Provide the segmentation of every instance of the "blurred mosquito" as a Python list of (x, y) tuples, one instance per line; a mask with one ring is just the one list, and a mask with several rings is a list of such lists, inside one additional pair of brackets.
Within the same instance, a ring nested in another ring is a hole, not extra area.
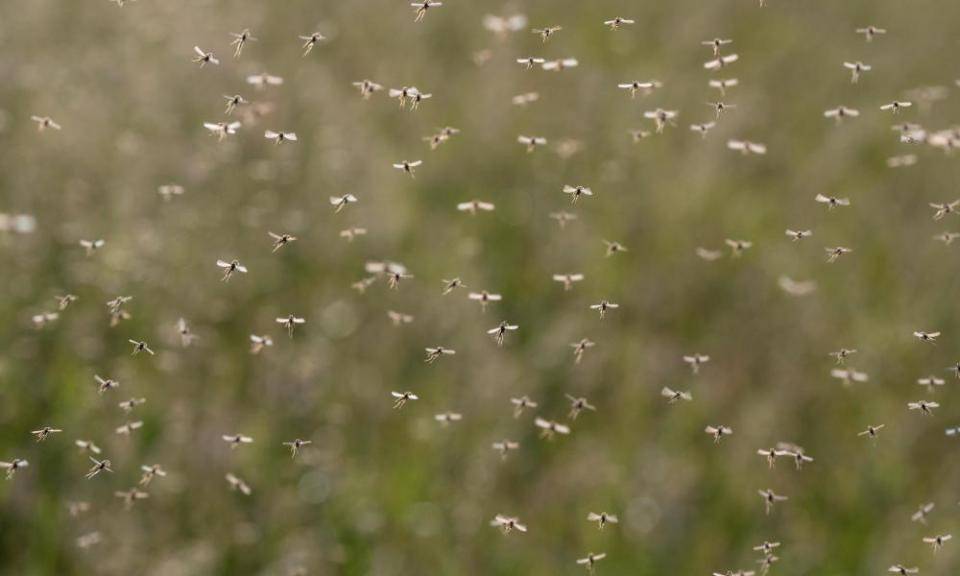
[(462, 414), (458, 413), (450, 412), (443, 413), (435, 414), (434, 419), (442, 425), (446, 426), (453, 422), (457, 422), (462, 420)]
[(929, 376), (917, 379), (917, 384), (926, 388), (928, 393), (932, 393), (936, 387), (940, 387), (945, 385), (945, 380), (934, 376)]
[(522, 532), (527, 532), (527, 527), (519, 522), (518, 518), (505, 516), (498, 514), (490, 523), (490, 525), (499, 529), (505, 534), (515, 531)]
[(585, 338), (578, 342), (570, 344), (570, 345), (574, 350), (575, 363), (579, 364), (581, 362), (583, 355), (586, 350), (595, 346), (595, 343)]
[(643, 114), (645, 118), (653, 120), (655, 123), (657, 133), (662, 133), (665, 127), (669, 125), (671, 126), (676, 125), (674, 121), (678, 115), (678, 111), (666, 110), (658, 108), (658, 109), (651, 111), (647, 111)]
[(98, 385), (98, 394), (101, 395), (110, 390), (115, 389), (119, 387), (119, 383), (117, 381), (110, 379), (105, 379), (99, 376), (100, 375), (95, 375), (95, 380)]
[(566, 394), (566, 397), (570, 403), (571, 407), (568, 416), (571, 420), (575, 420), (584, 410), (592, 411), (596, 411), (596, 407), (589, 403), (586, 398), (580, 397), (576, 397)]
[(344, 229), (339, 231), (339, 237), (344, 238), (349, 242), (351, 242), (358, 236), (366, 235), (367, 231), (365, 228), (355, 227), (353, 228)]
[(254, 442), (253, 438), (242, 434), (236, 434), (234, 435), (222, 435), (222, 439), (230, 445), (231, 449), (235, 449), (242, 444), (249, 444)]
[(125, 413), (127, 414), (131, 413), (133, 409), (137, 407), (146, 403), (146, 398), (131, 398), (131, 399), (118, 403), (118, 407)]
[(848, 198), (840, 198), (831, 196), (827, 196), (823, 194), (817, 194), (815, 198), (815, 202), (826, 204), (829, 210), (839, 206), (850, 206), (851, 202)]
[(155, 477), (167, 477), (167, 472), (158, 464), (154, 464), (152, 465), (142, 465), (141, 468), (142, 474), (138, 485), (148, 486)]
[(364, 79), (364, 80), (353, 82), (353, 85), (359, 90), (360, 94), (363, 99), (369, 99), (371, 95), (384, 89), (383, 86), (370, 80)]
[(663, 387), (661, 390), (661, 396), (667, 398), (669, 403), (674, 403), (679, 400), (692, 401), (693, 397), (689, 392), (680, 391), (676, 391), (668, 387)]
[(591, 522), (595, 522), (598, 524), (598, 528), (602, 530), (607, 524), (617, 524), (618, 520), (617, 516), (604, 512), (598, 513), (590, 512), (587, 516), (587, 521)]
[(484, 211), (489, 212), (494, 210), (495, 206), (493, 203), (476, 200), (459, 203), (457, 205), (457, 211), (466, 212), (472, 215), (476, 215), (478, 211)]
[(251, 495), (252, 491), (247, 483), (238, 477), (231, 473), (227, 473), (225, 478), (229, 485), (231, 490), (238, 491), (247, 496)]
[(280, 132), (269, 130), (265, 130), (264, 137), (269, 140), (273, 140), (278, 145), (284, 142), (296, 142), (298, 139), (296, 133), (290, 132)]
[(529, 56), (530, 57), (518, 58), (517, 57), (516, 62), (524, 66), (526, 70), (529, 70), (536, 66), (542, 65), (545, 61), (544, 58)]
[(550, 218), (557, 221), (558, 225), (561, 229), (564, 229), (567, 223), (577, 219), (577, 215), (564, 211), (559, 212), (554, 212), (549, 214)]
[(541, 429), (540, 437), (550, 440), (557, 434), (566, 435), (570, 433), (570, 428), (565, 425), (538, 417), (535, 420), (535, 426)]
[(920, 523), (925, 525), (928, 515), (933, 511), (935, 507), (934, 503), (931, 502), (920, 505), (915, 513), (911, 517), (911, 521)]
[(343, 208), (350, 204), (358, 202), (358, 198), (352, 194), (349, 193), (342, 196), (331, 196), (329, 199), (330, 204), (335, 207), (335, 213), (339, 213)]
[(886, 30), (872, 25), (857, 29), (856, 28), (856, 33), (864, 35), (867, 42), (872, 41), (874, 37), (888, 33)]
[(841, 256), (852, 253), (854, 251), (852, 249), (845, 247), (840, 246), (836, 247), (829, 247), (825, 248), (827, 255), (827, 263), (833, 263), (838, 260)]
[(116, 434), (122, 436), (130, 436), (133, 431), (140, 429), (143, 425), (143, 421), (135, 421), (133, 422), (128, 422), (116, 428), (115, 431)]
[(770, 488), (765, 490), (759, 490), (758, 492), (764, 501), (766, 515), (770, 513), (775, 503), (788, 500), (788, 497), (776, 494)]
[(845, 106), (839, 106), (839, 107), (827, 110), (824, 113), (824, 117), (829, 118), (833, 118), (837, 124), (842, 123), (843, 120), (847, 118), (855, 118), (860, 115), (859, 111)]
[(519, 443), (508, 440), (505, 440), (492, 443), (492, 448), (499, 453), (500, 453), (501, 459), (506, 459), (510, 451), (516, 450), (520, 447)]
[(255, 355), (260, 353), (265, 347), (269, 347), (273, 345), (273, 342), (271, 337), (267, 335), (262, 335), (251, 334), (250, 337), (251, 344), (250, 353)]
[(693, 374), (698, 374), (701, 366), (710, 361), (710, 356), (697, 353), (683, 356), (683, 361), (690, 365)]
[(739, 56), (736, 54), (732, 54), (719, 57), (704, 63), (703, 67), (708, 70), (714, 71), (722, 69), (738, 60)]
[(519, 143), (525, 146), (528, 153), (532, 152), (539, 146), (545, 146), (548, 142), (546, 138), (534, 136), (530, 137), (528, 136), (520, 135), (517, 139)]
[(860, 372), (852, 368), (847, 369), (835, 369), (831, 370), (831, 376), (840, 380), (841, 380), (844, 386), (849, 386), (852, 382), (856, 382), (860, 383), (868, 381), (869, 377), (866, 373)]
[(175, 196), (179, 196), (184, 194), (185, 190), (183, 186), (175, 184), (166, 184), (158, 187), (157, 192), (165, 202), (169, 201)]
[(720, 94), (722, 97), (726, 95), (726, 90), (729, 88), (736, 87), (738, 84), (738, 80), (734, 78), (735, 79), (715, 80), (711, 80), (708, 82), (708, 86), (715, 89), (719, 90)]
[(564, 290), (571, 290), (574, 284), (584, 280), (584, 275), (577, 273), (575, 274), (554, 274), (552, 277), (553, 281), (560, 283), (564, 286)]
[(514, 407), (513, 416), (517, 419), (528, 408), (536, 408), (538, 404), (525, 395), (519, 398), (511, 398), (511, 403)]
[(105, 241), (101, 239), (95, 240), (80, 240), (80, 245), (85, 251), (87, 256), (91, 255), (105, 245)]
[(945, 215), (954, 214), (960, 212), (960, 200), (955, 200), (948, 203), (929, 203), (930, 207), (934, 208), (936, 211), (933, 217), (933, 220), (941, 220)]
[(727, 145), (730, 150), (737, 151), (744, 155), (762, 155), (766, 154), (767, 150), (766, 146), (763, 144), (747, 141), (733, 140), (729, 140)]
[(741, 256), (744, 251), (752, 247), (753, 243), (749, 241), (730, 239), (726, 239), (725, 242), (731, 249), (731, 254), (733, 257), (737, 257)]
[(622, 244), (618, 242), (613, 241), (603, 240), (606, 247), (605, 256), (609, 257), (619, 253), (628, 252), (627, 248)]
[(889, 103), (881, 106), (880, 109), (883, 111), (890, 111), (895, 114), (899, 113), (902, 109), (908, 108), (912, 106), (912, 102), (906, 101), (893, 101)]
[(40, 116), (34, 115), (30, 117), (37, 125), (38, 132), (42, 132), (49, 128), (51, 129), (58, 130), (58, 131), (62, 129), (61, 125), (56, 122), (48, 116)]
[(606, 557), (606, 553), (595, 554), (591, 552), (586, 557), (582, 558), (576, 560), (577, 564), (586, 566), (588, 570), (592, 573), (596, 562)]
[(700, 134), (702, 138), (706, 138), (710, 130), (711, 130), (716, 126), (716, 122), (708, 122), (701, 124), (691, 124), (690, 127), (691, 130)]
[(119, 491), (115, 492), (115, 497), (119, 498), (123, 501), (125, 509), (128, 510), (132, 509), (136, 501), (149, 498), (149, 494), (134, 488), (127, 491)]
[(74, 444), (83, 452), (89, 452), (95, 454), (100, 454), (101, 450), (96, 444), (91, 441), (77, 439)]

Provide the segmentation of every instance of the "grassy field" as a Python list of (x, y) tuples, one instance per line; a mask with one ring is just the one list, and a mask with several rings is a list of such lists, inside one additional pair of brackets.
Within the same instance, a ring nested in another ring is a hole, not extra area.
[[(933, 236), (960, 230), (954, 213), (936, 221), (929, 205), (959, 199), (957, 158), (928, 144), (901, 143), (891, 125), (911, 121), (934, 133), (956, 123), (960, 2), (888, 0), (738, 0), (446, 1), (417, 23), (406, 1), (137, 0), (121, 8), (106, 0), (29, 0), (0, 8), (0, 214), (34, 216), (35, 230), (0, 232), (0, 460), (27, 459), (30, 465), (0, 484), (0, 575), (546, 575), (587, 573), (576, 559), (605, 552), (596, 573), (653, 576), (762, 569), (756, 544), (781, 541), (770, 575), (877, 576), (896, 563), (939, 576), (960, 570), (954, 541), (935, 555), (921, 538), (958, 529), (958, 445), (943, 430), (959, 425), (960, 382), (946, 370), (960, 360), (960, 241), (947, 245)], [(384, 92), (363, 100), (353, 82), (365, 79), (433, 94), (412, 112)], [(402, 262), (413, 276), (390, 290), (384, 277), (358, 292), (370, 261)], [(716, 119), (709, 79), (738, 78), (722, 101), (733, 105), (704, 139), (688, 127)], [(785, 456), (771, 470), (756, 450), (794, 442), (814, 458), (800, 470)], [(140, 488), (150, 495), (127, 510), (115, 493), (138, 486), (142, 465), (157, 463), (169, 473)], [(734, 39), (723, 51), (740, 59), (718, 73), (704, 70), (713, 37)], [(564, 71), (525, 70), (518, 57), (577, 58), (579, 66)], [(74, 442), (95, 441), (114, 470), (83, 478), (92, 464)], [(482, 25), (486, 15), (526, 15), (522, 30), (497, 35)], [(830, 351), (858, 349), (845, 363), (870, 379), (844, 386)], [(535, 416), (567, 423), (573, 430), (550, 441), (539, 437)], [(517, 516), (529, 532), (502, 534), (489, 523), (498, 514)], [(657, 135), (645, 111), (678, 110), (676, 123)], [(768, 154), (743, 156), (726, 147), (730, 139), (764, 143)], [(652, 79), (663, 87), (632, 99), (618, 83)], [(108, 300), (129, 295), (128, 318), (111, 327)], [(238, 260), (250, 270), (223, 283), (216, 260)], [(239, 132), (221, 141), (202, 124), (241, 121)], [(257, 37), (234, 59), (229, 35), (247, 28)], [(244, 79), (265, 72), (284, 78), (283, 85), (256, 89)], [(504, 320), (519, 326), (499, 348), (488, 331)], [(296, 131), (298, 142), (277, 145), (261, 137), (265, 130)], [(594, 407), (570, 422), (568, 395), (587, 398)], [(447, 125), (461, 130), (434, 151), (425, 139)], [(841, 104), (861, 111), (839, 125), (822, 114)], [(524, 394), (540, 404), (514, 419), (510, 399)], [(801, 297), (780, 288), (783, 277), (817, 286)], [(843, 63), (859, 60), (873, 66), (855, 85)], [(470, 216), (456, 205), (476, 198), (497, 209)], [(663, 386), (692, 393), (693, 401), (671, 403), (659, 394)], [(765, 515), (760, 489), (790, 497)], [(604, 510), (620, 518), (602, 531), (585, 516)], [(482, 290), (503, 296), (484, 310), (466, 294)], [(564, 185), (587, 185), (595, 194), (571, 204)], [(528, 155), (517, 136), (544, 136), (549, 143)], [(928, 418), (906, 406), (921, 398), (941, 404)], [(506, 438), (521, 444), (503, 461), (490, 444)], [(711, 357), (695, 376), (682, 357), (699, 352)], [(195, 45), (215, 53), (220, 65), (193, 63)], [(251, 355), (249, 335), (270, 335), (274, 345)], [(301, 36), (316, 31), (327, 37), (304, 57)], [(424, 348), (441, 345), (457, 352), (425, 363)], [(423, 160), (413, 178), (391, 167), (402, 160)], [(946, 381), (932, 395), (915, 382), (932, 374)], [(585, 337), (596, 344), (575, 364), (572, 344)], [(888, 30), (869, 43), (854, 30), (872, 24)], [(717, 444), (703, 430), (728, 425), (735, 433)], [(337, 213), (328, 199), (346, 193), (360, 199)], [(242, 432), (255, 442), (233, 449), (220, 437)], [(395, 410), (391, 391), (409, 391), (420, 397)], [(815, 195), (849, 198), (851, 206), (828, 209)], [(177, 319), (185, 318), (197, 340), (183, 347)], [(120, 388), (98, 395), (95, 375), (117, 380)], [(276, 317), (304, 317), (291, 339)], [(31, 116), (51, 116), (62, 128), (39, 131)], [(896, 116), (879, 108), (895, 99), (914, 104)], [(916, 165), (890, 169), (888, 158), (915, 154)], [(274, 253), (269, 231), (297, 236)], [(64, 430), (38, 443), (30, 433), (45, 425)], [(753, 242), (740, 257), (732, 257), (726, 239)], [(229, 489), (227, 473), (247, 481), (251, 495)], [(614, 32), (602, 24), (617, 15), (637, 21)], [(589, 306), (605, 299), (620, 305), (602, 318)], [(225, 94), (251, 101), (227, 117)], [(185, 192), (164, 201), (157, 187), (174, 182)], [(924, 525), (910, 516), (928, 501), (936, 505)], [(546, 43), (530, 29), (555, 25), (563, 27)], [(312, 440), (293, 460), (283, 441)], [(549, 214), (565, 210), (578, 217), (561, 228)], [(468, 286), (443, 296), (444, 280), (456, 277)], [(156, 354), (132, 354), (131, 340), (145, 340)], [(551, 276), (584, 274), (569, 291)], [(433, 417), (449, 410), (464, 418), (445, 427)], [(147, 401), (127, 415), (117, 405), (130, 397)], [(813, 236), (794, 243), (783, 230), (811, 229)], [(854, 249), (830, 264), (824, 247)], [(912, 336), (920, 331), (943, 332), (934, 345)], [(715, 262), (697, 257), (697, 247), (723, 252)], [(628, 251), (607, 257), (605, 241), (620, 242)], [(531, 91), (540, 99), (521, 107), (510, 100)], [(339, 232), (355, 226), (368, 232), (348, 242)], [(144, 423), (127, 437), (115, 431), (127, 421)], [(411, 315), (414, 321), (394, 327), (390, 311)], [(70, 293), (78, 298), (61, 312), (55, 297)], [(857, 433), (883, 423), (875, 443)], [(60, 316), (38, 328), (32, 317), (50, 312)], [(106, 241), (88, 256), (80, 240)]]

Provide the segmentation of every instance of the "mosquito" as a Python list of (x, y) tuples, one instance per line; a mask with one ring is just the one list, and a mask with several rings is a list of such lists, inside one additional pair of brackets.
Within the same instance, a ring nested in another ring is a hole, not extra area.
[(364, 228), (355, 227), (353, 228), (344, 229), (339, 231), (339, 235), (341, 238), (345, 238), (348, 242), (352, 242), (357, 236), (365, 235), (368, 231)]
[(708, 82), (708, 86), (715, 89), (719, 90), (720, 94), (722, 97), (726, 95), (726, 90), (729, 88), (736, 87), (739, 83), (737, 79), (733, 78), (734, 79), (716, 80), (711, 80)]
[(829, 210), (839, 206), (843, 207), (852, 205), (849, 198), (842, 198), (823, 195), (825, 194), (817, 194), (815, 198), (815, 202), (826, 204)]
[(597, 304), (590, 305), (590, 309), (598, 311), (601, 319), (603, 319), (607, 311), (619, 308), (619, 304), (609, 302), (606, 300), (602, 300)]
[(403, 407), (407, 401), (416, 400), (420, 398), (411, 392), (400, 392), (392, 391), (391, 394), (395, 400), (394, 403), (393, 408), (396, 409)]
[(933, 217), (933, 220), (937, 221), (950, 214), (954, 214), (960, 212), (960, 200), (955, 200), (948, 203), (929, 203), (930, 207), (935, 209), (936, 211)]
[(753, 246), (752, 242), (742, 240), (726, 239), (725, 242), (731, 249), (731, 255), (734, 257), (740, 257), (744, 251)]
[(851, 83), (857, 84), (862, 73), (872, 70), (872, 66), (863, 63), (859, 61), (855, 62), (844, 62), (843, 66), (851, 71)]
[(588, 570), (592, 573), (596, 562), (606, 557), (606, 553), (595, 554), (591, 552), (586, 557), (582, 558), (576, 560), (577, 564), (586, 566)]
[(710, 425), (705, 428), (705, 432), (713, 437), (715, 443), (719, 443), (724, 436), (731, 435), (733, 434), (733, 429), (722, 425), (714, 426)]
[(734, 40), (718, 38), (713, 38), (713, 39), (701, 42), (702, 45), (712, 48), (713, 56), (717, 58), (720, 54), (720, 51), (723, 46), (731, 44)]
[(125, 491), (119, 491), (115, 492), (115, 496), (123, 500), (125, 509), (128, 510), (132, 509), (136, 501), (149, 498), (149, 494), (145, 492), (140, 491), (135, 488)]
[(306, 57), (319, 42), (326, 39), (320, 32), (314, 32), (308, 35), (300, 35), (299, 39), (304, 41), (302, 48), (304, 51), (303, 56)]
[(933, 410), (939, 407), (939, 403), (931, 401), (920, 400), (915, 402), (908, 402), (908, 410), (919, 410), (922, 415), (929, 416), (933, 414)]
[(676, 125), (674, 121), (678, 115), (678, 111), (668, 110), (664, 110), (659, 108), (652, 111), (648, 111), (643, 114), (645, 118), (653, 120), (655, 123), (657, 133), (662, 133), (667, 125), (671, 126)]
[(702, 138), (706, 138), (709, 131), (713, 129), (717, 125), (714, 121), (701, 124), (691, 124), (690, 127), (691, 130), (700, 134)]
[(914, 337), (915, 337), (921, 341), (935, 343), (937, 339), (942, 333), (938, 331), (936, 332), (914, 331), (913, 333)]
[(297, 317), (291, 314), (286, 317), (278, 317), (275, 319), (277, 323), (282, 325), (287, 328), (288, 334), (291, 339), (293, 337), (294, 329), (296, 325), (305, 324), (305, 319), (301, 317)]
[(540, 35), (543, 42), (545, 43), (556, 33), (562, 30), (562, 26), (553, 26), (540, 29), (532, 29), (532, 33)]
[(98, 446), (91, 441), (76, 439), (75, 444), (83, 453), (88, 451), (94, 454), (100, 454), (101, 450)]
[(571, 407), (568, 417), (572, 420), (576, 420), (580, 413), (585, 410), (596, 411), (596, 407), (589, 403), (586, 398), (580, 397), (574, 397), (566, 393), (566, 397), (570, 403)]
[(510, 331), (514, 331), (518, 329), (518, 325), (510, 325), (505, 321), (501, 321), (501, 323), (496, 327), (487, 331), (487, 333), (493, 335), (496, 341), (498, 346), (502, 346), (506, 333)]
[(284, 442), (283, 445), (288, 446), (291, 451), (291, 457), (296, 458), (300, 449), (305, 446), (310, 445), (312, 442), (308, 440), (303, 440), (298, 438), (294, 440), (289, 442)]
[(641, 81), (635, 80), (635, 81), (624, 83), (619, 83), (617, 88), (627, 90), (631, 93), (631, 98), (635, 98), (638, 93), (640, 93), (644, 96), (648, 96), (652, 93), (654, 89), (662, 87), (662, 83), (656, 80), (646, 81)]
[(549, 214), (549, 217), (554, 220), (557, 221), (558, 225), (561, 229), (564, 229), (567, 223), (573, 221), (577, 219), (577, 215), (564, 211), (559, 212), (554, 212)]
[(908, 108), (912, 106), (912, 102), (906, 101), (894, 101), (879, 107), (883, 111), (890, 111), (895, 114), (899, 113), (903, 109)]
[(90, 468), (85, 477), (88, 479), (91, 479), (102, 471), (113, 472), (111, 465), (111, 461), (107, 459), (108, 460), (97, 461), (99, 460), (89, 457), (90, 461), (94, 463), (94, 466)]
[(413, 161), (407, 161), (405, 160), (398, 163), (391, 164), (396, 169), (401, 170), (413, 178), (415, 177), (415, 168), (423, 164), (421, 160)]
[(230, 445), (231, 449), (235, 449), (242, 444), (249, 444), (254, 442), (253, 438), (246, 436), (242, 434), (237, 434), (233, 435), (222, 435), (222, 439)]
[(43, 428), (30, 432), (36, 437), (37, 443), (47, 439), (51, 434), (60, 433), (63, 431), (60, 429), (56, 429), (48, 426), (44, 426)]
[(109, 390), (118, 388), (120, 384), (116, 381), (111, 379), (105, 379), (99, 376), (100, 375), (95, 375), (95, 380), (98, 385), (98, 394), (102, 395)]
[(852, 249), (840, 246), (831, 248), (829, 247), (825, 248), (827, 255), (827, 263), (833, 263), (838, 260), (841, 256), (852, 253), (854, 251)]
[(612, 29), (610, 30), (617, 30), (625, 25), (631, 25), (635, 23), (635, 20), (621, 17), (616, 17), (612, 19), (605, 21), (604, 24)]
[(846, 359), (850, 357), (853, 354), (857, 353), (857, 349), (852, 349), (840, 348), (838, 351), (832, 352), (829, 355), (835, 358), (838, 365), (843, 365)]
[(216, 58), (212, 52), (205, 52), (200, 48), (195, 45), (193, 49), (197, 56), (193, 58), (193, 63), (199, 63), (201, 68), (208, 63), (219, 65), (220, 61)]
[(296, 133), (290, 132), (278, 132), (270, 130), (265, 130), (264, 137), (269, 140), (273, 140), (278, 145), (284, 142), (296, 142), (298, 139)]
[(9, 462), (0, 461), (0, 468), (1, 468), (6, 470), (5, 475), (8, 480), (12, 479), (18, 470), (20, 470), (29, 467), (29, 462), (26, 460), (15, 458)]
[(952, 534), (946, 534), (944, 535), (939, 535), (932, 537), (924, 537), (923, 542), (931, 545), (935, 554), (937, 552), (942, 548), (944, 543), (952, 539)]
[(457, 351), (440, 346), (432, 348), (426, 348), (426, 356), (425, 363), (431, 364), (435, 362), (444, 355), (455, 355)]
[(420, 1), (409, 4), (416, 9), (415, 22), (419, 22), (423, 20), (427, 12), (430, 8), (442, 6), (442, 2), (434, 0), (420, 0)]
[(243, 48), (247, 42), (257, 41), (257, 38), (253, 37), (249, 29), (245, 29), (239, 33), (229, 33), (234, 38), (230, 43), (230, 45), (235, 47), (234, 54), (234, 58), (239, 58)]
[(858, 436), (865, 436), (870, 438), (875, 443), (879, 435), (879, 431), (885, 427), (884, 423), (879, 425), (868, 425), (866, 429), (858, 434)]

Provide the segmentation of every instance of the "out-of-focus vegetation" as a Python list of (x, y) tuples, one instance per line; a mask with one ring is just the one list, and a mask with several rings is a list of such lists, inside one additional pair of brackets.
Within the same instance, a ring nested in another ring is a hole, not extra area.
[[(866, 575), (883, 573), (890, 564), (920, 565), (923, 574), (956, 574), (958, 557), (950, 545), (934, 557), (920, 537), (958, 530), (956, 440), (943, 435), (960, 403), (956, 380), (944, 370), (960, 358), (957, 249), (931, 237), (960, 227), (953, 214), (935, 223), (928, 204), (957, 198), (957, 160), (926, 146), (901, 145), (890, 126), (903, 120), (942, 130), (958, 119), (956, 53), (960, 3), (929, 0), (772, 0), (762, 9), (752, 0), (445, 2), (416, 24), (407, 1), (138, 0), (120, 8), (104, 0), (28, 0), (0, 5), (0, 212), (36, 216), (34, 233), (0, 235), (0, 460), (27, 458), (31, 466), (0, 486), (0, 573), (14, 575), (280, 575), (302, 565), (309, 574), (389, 575), (438, 574), (577, 574), (586, 552), (607, 552), (600, 574), (699, 574), (758, 568), (754, 544), (782, 541), (772, 574)], [(201, 123), (225, 120), (223, 96), (237, 93), (270, 109), (221, 143)], [(586, 397), (598, 408), (573, 421), (571, 436), (539, 440), (532, 414), (564, 421), (567, 394)], [(402, 261), (415, 276), (391, 291), (382, 280), (361, 294), (352, 289), (369, 259)], [(380, 92), (364, 102), (350, 83), (366, 78), (390, 87), (415, 86), (434, 95), (411, 113)], [(708, 78), (739, 78), (724, 100), (736, 104), (704, 140), (687, 127), (713, 117)], [(816, 459), (798, 472), (787, 459), (771, 470), (756, 451), (782, 440), (800, 444)], [(878, 107), (924, 85), (948, 87), (945, 99), (892, 116)], [(150, 497), (126, 512), (114, 492), (137, 485), (141, 465), (155, 462), (170, 472), (147, 487)], [(701, 40), (729, 36), (741, 60), (718, 74), (702, 69), (711, 52)], [(858, 348), (849, 362), (871, 380), (846, 387), (830, 376), (830, 350)], [(654, 129), (642, 112), (659, 107), (681, 111), (676, 127), (634, 144), (630, 129)], [(928, 395), (914, 380), (930, 373), (949, 379), (933, 396), (942, 407), (926, 419), (905, 404)], [(547, 214), (571, 208), (563, 184), (590, 185), (595, 194), (574, 206), (578, 219), (561, 230)], [(526, 14), (527, 29), (499, 38), (482, 27), (484, 14)], [(741, 258), (704, 262), (693, 253), (697, 246), (723, 250), (727, 237), (754, 242)], [(504, 295), (485, 312), (461, 290), (441, 297), (443, 278)], [(90, 463), (73, 440), (96, 441), (116, 472), (83, 479)], [(522, 69), (517, 57), (577, 57), (580, 67), (558, 73)], [(80, 298), (41, 330), (30, 321), (68, 291)], [(498, 513), (518, 516), (530, 532), (504, 536), (487, 524)], [(745, 158), (725, 148), (730, 137), (764, 142), (768, 155)], [(657, 78), (664, 87), (632, 101), (617, 83)], [(780, 276), (817, 282), (815, 293), (795, 298), (777, 287)], [(129, 294), (130, 319), (110, 328), (107, 300)], [(251, 270), (222, 284), (216, 259), (238, 259)], [(264, 71), (284, 77), (284, 85), (255, 91), (244, 78)], [(447, 124), (463, 130), (433, 152), (422, 139)], [(496, 212), (469, 217), (455, 204), (476, 198), (496, 203)], [(228, 34), (246, 28), (258, 37), (234, 60)], [(505, 319), (520, 326), (499, 349), (486, 331)], [(862, 114), (836, 127), (822, 112), (843, 103)], [(757, 490), (769, 487), (790, 497), (767, 516)], [(515, 139), (521, 134), (546, 136), (550, 146), (527, 155)], [(851, 198), (852, 207), (829, 210), (813, 201), (817, 192)], [(509, 399), (525, 393), (541, 405), (514, 420)], [(264, 129), (296, 131), (299, 142), (276, 146), (262, 138)], [(297, 36), (316, 30), (329, 38), (304, 58)], [(273, 319), (292, 313), (307, 319), (291, 340)], [(731, 426), (736, 433), (716, 446), (702, 430), (711, 423)], [(695, 377), (680, 358), (698, 350), (713, 358)], [(249, 334), (272, 334), (275, 344), (258, 355), (249, 354)], [(458, 354), (425, 365), (423, 348), (441, 343)], [(193, 45), (216, 52), (221, 66), (191, 64)], [(503, 463), (489, 445), (506, 437), (522, 443)], [(606, 509), (621, 523), (600, 531), (584, 517)], [(855, 85), (842, 63), (857, 59), (874, 67)], [(662, 386), (692, 391), (694, 401), (667, 405)], [(268, 231), (293, 233), (298, 240), (272, 254)], [(569, 344), (586, 337), (597, 343), (576, 366)], [(187, 318), (199, 340), (183, 349), (175, 326)], [(38, 133), (30, 115), (51, 115), (64, 129)], [(421, 399), (392, 410), (391, 390), (413, 390)], [(918, 504), (936, 502), (927, 527), (909, 520)], [(853, 31), (870, 23), (890, 31), (869, 44)], [(390, 166), (403, 159), (424, 161), (413, 180)], [(335, 214), (327, 197), (347, 193), (361, 201)], [(585, 280), (566, 292), (551, 274), (585, 273)], [(314, 441), (294, 461), (282, 443), (298, 437)], [(256, 442), (231, 451), (220, 435), (241, 432)], [(603, 299), (621, 304), (601, 321), (587, 306)], [(94, 374), (115, 378), (121, 387), (98, 397)], [(916, 153), (917, 165), (890, 170), (888, 156)], [(228, 491), (227, 472), (247, 480), (253, 495)], [(528, 29), (552, 25), (564, 26), (546, 45)], [(40, 444), (29, 433), (46, 424), (65, 430)], [(855, 252), (827, 265), (823, 247), (839, 245)], [(166, 203), (155, 190), (173, 181), (186, 192)], [(149, 341), (157, 356), (132, 355), (128, 339)], [(937, 346), (915, 341), (913, 330), (943, 331)], [(602, 22), (620, 14), (638, 22), (612, 33)], [(511, 96), (534, 90), (541, 99), (525, 108), (512, 105)], [(856, 434), (871, 424), (886, 424), (876, 445)], [(603, 239), (622, 242), (630, 251), (605, 259)], [(116, 403), (143, 396), (148, 402), (127, 417)], [(107, 244), (88, 258), (77, 242), (98, 237)], [(811, 228), (815, 236), (794, 244), (783, 229)], [(465, 415), (444, 428), (432, 416), (449, 409)], [(415, 322), (394, 328), (388, 310), (412, 314)], [(113, 431), (127, 420), (144, 420), (130, 438)], [(352, 225), (368, 229), (350, 244), (337, 232)], [(97, 531), (103, 542), (83, 550), (76, 539)], [(92, 509), (72, 517), (67, 504), (83, 500)], [(566, 139), (583, 145), (571, 155), (556, 152)]]

